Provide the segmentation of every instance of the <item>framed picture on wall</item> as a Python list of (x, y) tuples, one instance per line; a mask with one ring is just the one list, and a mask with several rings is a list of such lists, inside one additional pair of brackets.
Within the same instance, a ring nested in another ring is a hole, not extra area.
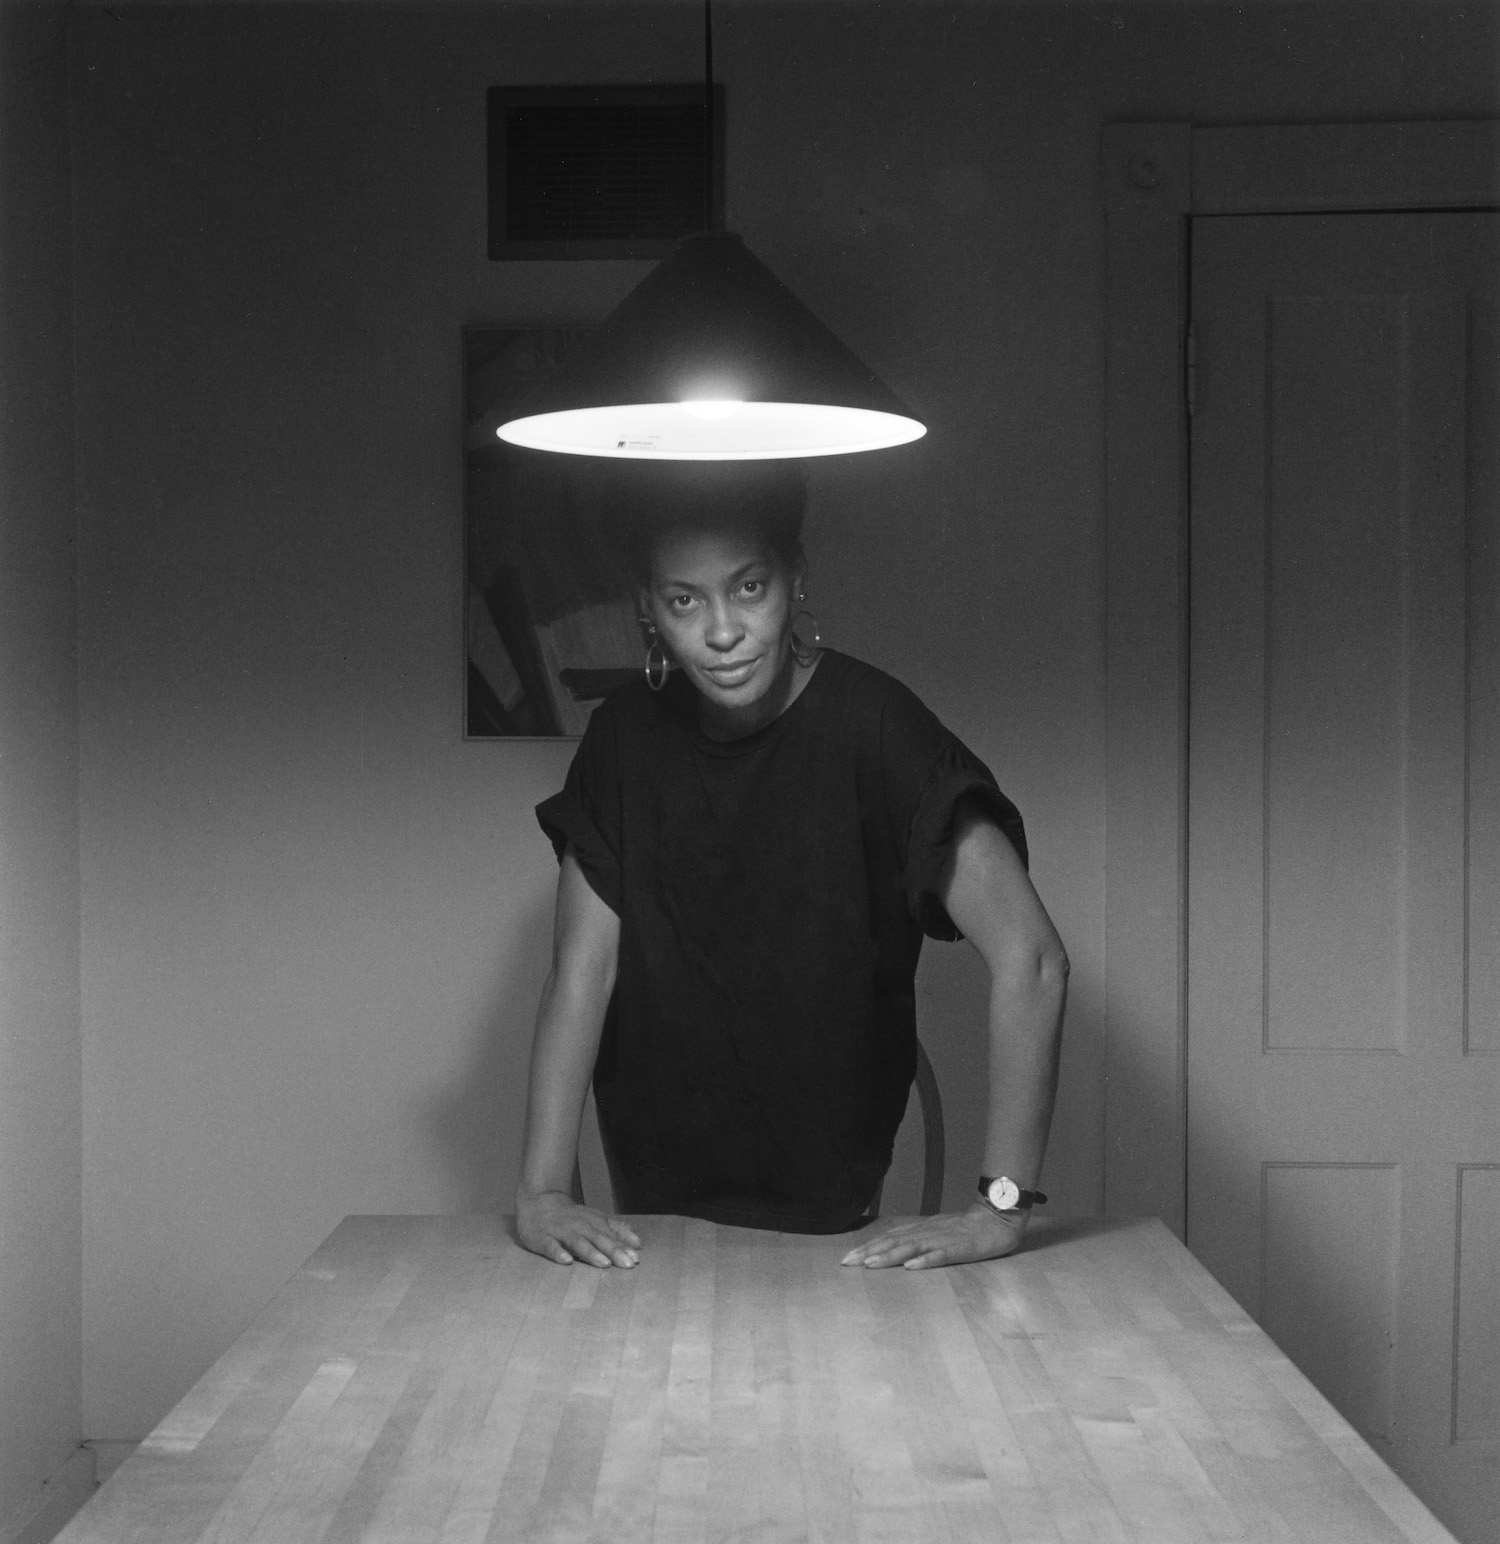
[(584, 329), (471, 326), (463, 330), (466, 434), (465, 501), (465, 738), (580, 736), (596, 703), (641, 670), (643, 647), (629, 586), (627, 555), (611, 536), (614, 525), (607, 517), (608, 481), (592, 458), (549, 454), (508, 446), (495, 433), (583, 334)]

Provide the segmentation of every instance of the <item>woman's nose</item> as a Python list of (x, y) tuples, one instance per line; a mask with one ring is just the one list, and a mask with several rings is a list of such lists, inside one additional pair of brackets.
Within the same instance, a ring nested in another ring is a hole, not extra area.
[(744, 633), (732, 609), (721, 602), (715, 602), (710, 609), (706, 638), (711, 647), (727, 651), (737, 645)]

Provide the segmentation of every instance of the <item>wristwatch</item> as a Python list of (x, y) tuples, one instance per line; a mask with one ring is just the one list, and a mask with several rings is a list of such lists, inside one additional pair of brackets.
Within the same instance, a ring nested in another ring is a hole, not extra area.
[(981, 1198), (990, 1208), (1001, 1214), (1009, 1214), (1029, 1210), (1032, 1206), (1045, 1204), (1048, 1198), (1041, 1192), (1021, 1189), (1008, 1176), (992, 1177), (981, 1175), (978, 1182), (978, 1191)]

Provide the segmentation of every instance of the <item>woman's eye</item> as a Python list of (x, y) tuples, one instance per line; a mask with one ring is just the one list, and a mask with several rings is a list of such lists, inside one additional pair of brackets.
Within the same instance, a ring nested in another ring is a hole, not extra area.
[(681, 612), (685, 611), (692, 605), (692, 597), (687, 595), (676, 595), (669, 600), (669, 608)]
[(741, 586), (743, 593), (752, 596), (756, 596), (762, 593), (765, 587), (765, 581), (758, 579), (746, 579)]

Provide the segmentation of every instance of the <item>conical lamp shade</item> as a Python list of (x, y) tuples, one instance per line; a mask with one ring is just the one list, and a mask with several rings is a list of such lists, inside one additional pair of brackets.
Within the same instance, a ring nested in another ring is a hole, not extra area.
[(848, 453), (907, 443), (926, 433), (904, 406), (732, 233), (688, 236), (548, 378), (525, 415), (499, 428), (500, 438), (524, 447), (585, 455), (668, 460), (770, 459)]

